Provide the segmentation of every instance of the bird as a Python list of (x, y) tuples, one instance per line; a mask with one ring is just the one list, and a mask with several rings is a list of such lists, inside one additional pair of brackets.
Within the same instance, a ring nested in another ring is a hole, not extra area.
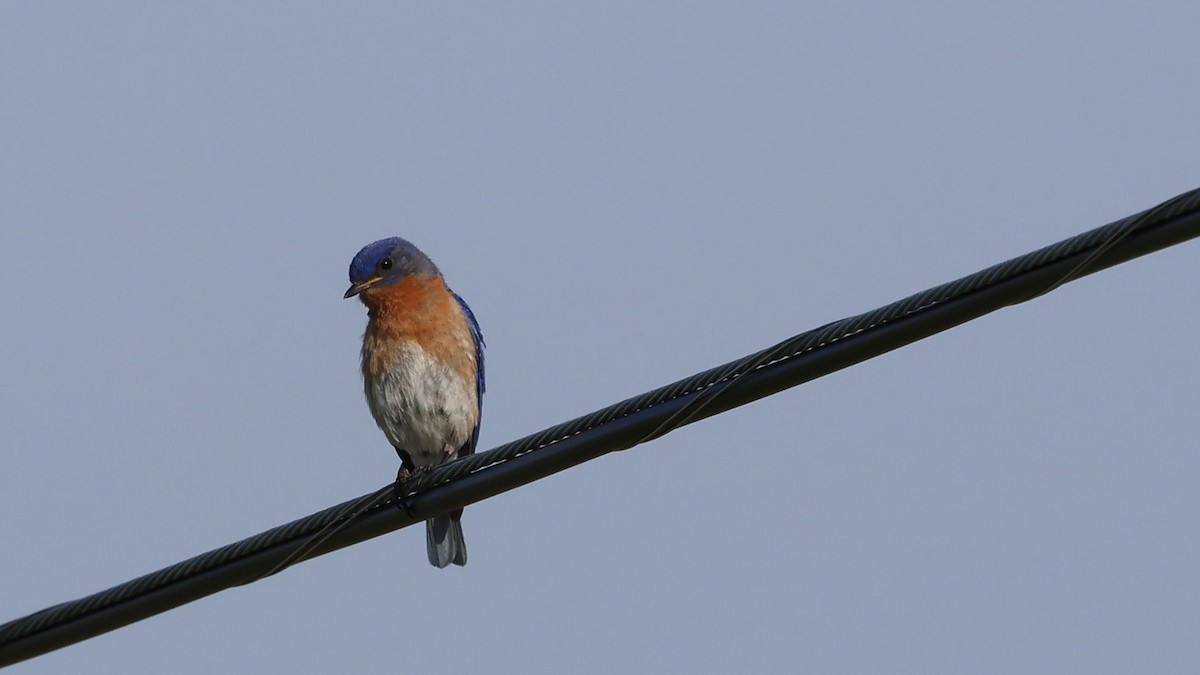
[[(408, 487), (441, 463), (473, 454), (478, 443), (484, 383), (484, 340), (478, 323), (468, 304), (448, 287), (438, 267), (426, 254), (404, 238), (392, 237), (369, 243), (354, 256), (349, 268), (350, 286), (343, 298), (358, 297), (368, 310), (368, 320), (362, 341), (361, 366), (365, 396), (373, 418), (402, 461), (397, 476), (397, 494), (402, 504)], [(426, 520), (426, 538), (429, 563), (439, 568), (466, 563), (467, 553), (461, 525), (462, 507)]]

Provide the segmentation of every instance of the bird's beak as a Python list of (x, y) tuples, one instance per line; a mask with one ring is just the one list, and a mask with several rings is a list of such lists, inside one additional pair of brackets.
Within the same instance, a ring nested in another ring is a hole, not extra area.
[(348, 299), (361, 293), (375, 284), (380, 281), (384, 277), (376, 277), (356, 284), (352, 284), (348, 290), (344, 293), (344, 299)]

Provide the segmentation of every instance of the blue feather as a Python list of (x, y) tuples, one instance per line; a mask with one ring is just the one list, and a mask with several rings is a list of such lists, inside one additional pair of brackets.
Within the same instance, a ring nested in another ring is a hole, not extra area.
[(369, 280), (380, 273), (379, 264), (385, 258), (390, 258), (393, 263), (392, 269), (384, 275), (383, 285), (395, 283), (412, 274), (425, 274), (440, 275), (439, 269), (426, 255), (410, 242), (400, 237), (392, 237), (374, 242), (362, 248), (352, 261), (349, 270), (349, 278), (352, 283), (358, 283)]
[(451, 291), (452, 295), (463, 310), (468, 322), (475, 349), (476, 361), (476, 384), (477, 402), (479, 410), (479, 418), (464, 451), (460, 452), (460, 456), (474, 453), (478, 441), (480, 425), (482, 418), (482, 403), (485, 386), (484, 350), (485, 344), (480, 327), (472, 311), (463, 298)]

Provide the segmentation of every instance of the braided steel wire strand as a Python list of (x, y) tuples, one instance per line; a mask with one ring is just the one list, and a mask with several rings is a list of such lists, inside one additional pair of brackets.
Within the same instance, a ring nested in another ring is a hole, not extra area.
[[(1002, 307), (1035, 298), (1081, 276), (1200, 235), (1200, 189), (1172, 198), (1153, 208), (872, 310), (809, 330), (763, 350), (489, 450), (439, 467), (429, 474), (418, 492), (409, 498), (411, 513), (393, 508), (396, 496), (391, 484), (371, 493), (80, 599), (65, 602), (0, 625), (0, 666), (11, 664), (121, 626), (231, 586), (250, 583), (304, 560), (423, 520), (430, 515), (479, 500), (609, 452), (623, 450), (664, 435), (678, 427), (866, 359)], [(835, 352), (818, 373), (802, 373), (792, 365)], [(899, 337), (880, 338), (881, 346), (864, 346), (854, 355), (849, 348), (900, 326)], [(948, 318), (938, 311), (990, 295), (960, 316)], [(579, 452), (572, 458), (545, 459), (541, 467), (532, 463), (553, 453)], [(585, 452), (573, 448), (593, 436), (600, 438)], [(524, 461), (523, 469), (506, 470)]]

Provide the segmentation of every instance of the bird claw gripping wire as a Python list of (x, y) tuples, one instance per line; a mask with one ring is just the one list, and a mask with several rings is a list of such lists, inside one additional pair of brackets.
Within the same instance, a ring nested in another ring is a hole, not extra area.
[(409, 495), (420, 492), (426, 486), (431, 468), (427, 466), (419, 467), (410, 467), (402, 464), (397, 474), (395, 484), (396, 506), (411, 518), (413, 515)]
[[(1200, 236), (1200, 190), (1193, 190), (1149, 210), (899, 300), (888, 305), (807, 331), (773, 347), (505, 444), (463, 461), (463, 472), (443, 471), (443, 480), (474, 472), (475, 482), (448, 482), (442, 504), (463, 503), (509, 490), (630, 445), (627, 424), (653, 430), (646, 437), (656, 437), (670, 427), (724, 411), (829, 374), (1008, 306), (1047, 288), (1046, 279), (1058, 279), (1055, 285)], [(132, 623), (236, 585), (249, 583), (299, 562), (379, 535), (381, 527), (371, 516), (390, 500), (404, 504), (412, 472), (397, 484), (197, 556), (86, 597), (61, 603), (0, 625), (0, 667), (7, 666)], [(697, 397), (709, 406), (671, 405), (682, 393), (704, 390), (724, 381), (740, 383), (718, 389), (722, 396)], [(1100, 246), (1107, 250), (1103, 258), (1093, 255)], [(339, 532), (342, 539), (326, 545)], [(274, 563), (266, 574), (257, 571)]]

